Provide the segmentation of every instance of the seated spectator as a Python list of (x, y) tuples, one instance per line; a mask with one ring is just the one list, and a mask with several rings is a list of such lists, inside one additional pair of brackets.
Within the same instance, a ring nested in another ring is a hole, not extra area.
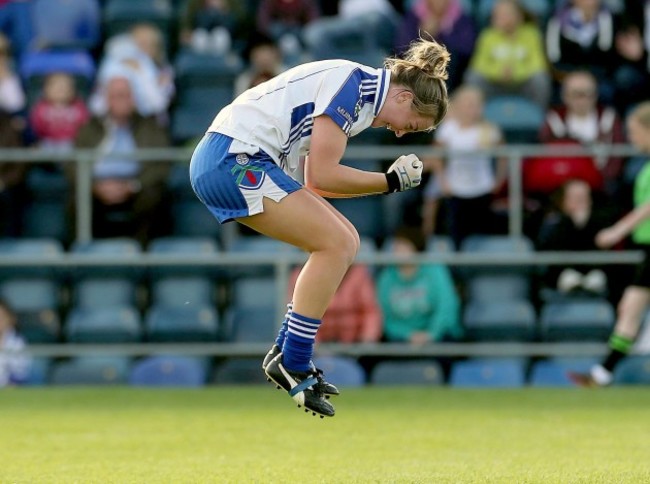
[(29, 377), (31, 366), (31, 360), (28, 354), (26, 353), (25, 342), (22, 337), (16, 333), (16, 316), (12, 310), (6, 302), (0, 300), (0, 388), (24, 383)]
[(229, 52), (231, 47), (233, 38), (238, 34), (241, 12), (239, 3), (233, 0), (189, 0), (186, 5), (184, 13), (181, 18), (180, 31), (180, 40), (182, 45), (188, 46), (199, 52), (210, 52), (218, 54), (224, 54)]
[(612, 102), (614, 87), (611, 81), (617, 66), (616, 52), (614, 46), (614, 17), (611, 11), (598, 0), (571, 0), (549, 20), (546, 30), (546, 46), (547, 56), (552, 65), (555, 80), (561, 82), (567, 73), (577, 70), (588, 70), (596, 76), (599, 84), (601, 97), (607, 102)]
[(101, 9), (98, 0), (34, 0), (33, 5), (34, 38), (32, 43), (36, 49), (46, 49), (56, 47), (75, 47), (85, 49), (92, 49), (96, 47), (100, 39)]
[(11, 46), (7, 37), (0, 32), (0, 112), (4, 113), (13, 114), (17, 113), (24, 109), (26, 104), (25, 94), (18, 76), (14, 70), (13, 66), (14, 62), (11, 53)]
[[(377, 288), (384, 319), (384, 338), (390, 342), (408, 342), (419, 345), (431, 342), (452, 341), (462, 338), (463, 332), (460, 320), (460, 303), (450, 274), (446, 266), (436, 265), (403, 264), (398, 266), (387, 266), (382, 272), (378, 280)], [(425, 250), (425, 239), (419, 228), (409, 227), (402, 227), (395, 233), (392, 252), (397, 255), (408, 256)]]
[(316, 2), (308, 0), (262, 0), (257, 10), (256, 25), (258, 31), (272, 38), (282, 46), (284, 44), (290, 44), (302, 43), (302, 29), (311, 22), (320, 17), (320, 12)]
[(395, 50), (398, 55), (405, 52), (411, 42), (423, 35), (429, 35), (447, 48), (451, 55), (451, 62), (449, 66), (449, 75), (448, 86), (451, 91), (461, 84), (462, 78), (474, 49), (477, 34), (475, 26), (471, 16), (464, 12), (460, 0), (415, 0), (412, 7), (404, 16), (396, 33), (395, 44)]
[[(13, 163), (0, 161), (0, 237), (21, 237), (22, 226), (24, 214), (28, 201), (25, 178), (29, 165), (25, 163)], [(16, 148), (22, 146), (22, 137), (11, 117), (0, 111), (0, 148)]]
[(65, 150), (73, 147), (75, 137), (80, 127), (88, 121), (89, 114), (84, 102), (76, 93), (74, 77), (64, 73), (56, 73), (48, 76), (45, 81), (43, 89), (43, 95), (33, 107), (30, 114), (30, 120), (32, 128), (40, 146), (44, 148)]
[(101, 115), (106, 112), (105, 96), (104, 91), (107, 81), (117, 76), (128, 78), (131, 82), (138, 113), (143, 116), (157, 115), (161, 121), (167, 121), (167, 112), (174, 94), (173, 71), (166, 58), (161, 32), (157, 27), (144, 23), (135, 25), (127, 34), (120, 35), (109, 40), (105, 49), (105, 55), (98, 70), (96, 88), (90, 100), (90, 107), (92, 112), (97, 115)]
[(447, 229), (457, 249), (468, 235), (479, 233), (489, 233), (493, 232), (494, 216), (491, 207), (494, 193), (499, 190), (504, 183), (507, 175), (507, 160), (499, 159), (495, 173), (491, 156), (471, 154), (472, 150), (486, 149), (497, 146), (503, 140), (499, 127), (483, 119), (483, 97), (481, 91), (474, 87), (465, 86), (457, 89), (452, 96), (450, 113), (434, 133), (436, 145), (447, 148), (450, 154), (447, 160), (437, 159), (425, 160), (433, 175), (425, 189), (425, 204), (423, 216), (424, 230), (426, 234), (434, 233), (439, 201), (444, 198), (447, 211)]
[(480, 87), (487, 98), (497, 95), (507, 95), (512, 94), (524, 96), (546, 109), (550, 96), (550, 80), (547, 70), (547, 65), (539, 28), (527, 15), (517, 0), (500, 0), (495, 4), (492, 14), (491, 25), (481, 31), (465, 79), (466, 83)]
[(282, 55), (278, 46), (271, 38), (260, 34), (257, 38), (252, 39), (246, 53), (249, 61), (249, 67), (236, 78), (235, 85), (235, 97), (248, 89), (268, 80), (283, 72), (286, 68), (282, 61)]
[(151, 117), (143, 117), (137, 112), (130, 81), (123, 77), (116, 77), (107, 81), (105, 90), (107, 111), (104, 116), (94, 117), (79, 130), (75, 143), (76, 148), (96, 148), (102, 153), (93, 166), (93, 233), (95, 237), (116, 237), (125, 236), (137, 238), (144, 245), (153, 237), (166, 235), (169, 218), (165, 205), (168, 168), (165, 162), (139, 162), (127, 154), (138, 148), (157, 148), (169, 146), (168, 133)]
[[(611, 107), (598, 105), (597, 82), (593, 75), (585, 71), (576, 71), (566, 76), (562, 85), (562, 97), (563, 105), (549, 110), (540, 133), (540, 141), (549, 144), (578, 144), (587, 146), (599, 143), (609, 144), (616, 143), (623, 143), (625, 139), (622, 124), (615, 110)], [(622, 161), (618, 156), (605, 159), (599, 164), (590, 157), (575, 158), (567, 157), (542, 157), (526, 163), (524, 167), (524, 184), (527, 190), (548, 193), (557, 188), (569, 178), (579, 178), (589, 182), (593, 190), (605, 188), (608, 193), (613, 194), (617, 191), (617, 180), (621, 171)]]
[[(374, 282), (366, 266), (356, 264), (350, 267), (322, 318), (322, 322), (316, 338), (316, 342), (357, 343), (374, 343), (379, 342), (382, 332), (382, 324), (381, 313), (376, 295)], [(289, 299), (301, 270), (297, 268), (292, 274), (289, 284)]]
[(616, 51), (620, 59), (621, 65), (616, 72), (615, 79), (616, 92), (615, 97), (615, 105), (620, 113), (624, 113), (633, 105), (649, 98), (647, 87), (650, 83), (650, 0), (625, 0), (621, 24), (617, 30), (615, 40)]
[[(594, 209), (591, 191), (589, 184), (581, 180), (568, 180), (554, 195), (555, 207), (546, 217), (542, 224), (538, 238), (538, 250), (547, 251), (594, 251), (598, 249), (595, 243), (595, 237), (598, 232), (609, 225), (611, 221), (604, 211)], [(579, 266), (550, 266), (544, 277), (546, 286), (559, 290), (561, 293), (584, 292), (605, 296), (607, 291), (607, 276), (601, 268), (589, 265)]]

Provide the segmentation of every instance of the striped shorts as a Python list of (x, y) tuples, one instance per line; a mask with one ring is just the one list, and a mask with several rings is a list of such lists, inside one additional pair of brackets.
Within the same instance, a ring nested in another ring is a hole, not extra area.
[[(283, 171), (268, 154), (261, 150), (239, 142), (228, 136), (218, 133), (208, 132), (197, 146), (193, 154), (190, 165), (190, 179), (194, 192), (221, 224), (237, 218), (255, 215), (263, 212), (263, 198), (266, 197), (278, 202), (288, 195), (300, 189), (302, 185)], [(243, 149), (238, 152), (240, 145)]]

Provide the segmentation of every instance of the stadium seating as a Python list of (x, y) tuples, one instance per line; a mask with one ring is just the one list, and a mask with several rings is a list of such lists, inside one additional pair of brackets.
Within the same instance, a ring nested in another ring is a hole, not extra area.
[(322, 369), (328, 381), (339, 387), (356, 387), (364, 385), (366, 381), (366, 376), (363, 368), (359, 365), (355, 359), (349, 357), (329, 356), (320, 356), (314, 358), (314, 363), (316, 367)]
[(236, 280), (233, 284), (233, 307), (238, 308), (273, 308), (276, 304), (279, 296), (283, 300), (285, 299), (284, 295), (286, 291), (283, 290), (281, 294), (278, 291), (275, 277), (248, 277)]
[(75, 278), (92, 277), (116, 277), (137, 278), (141, 276), (142, 270), (132, 265), (133, 261), (135, 261), (142, 252), (140, 245), (136, 240), (127, 238), (112, 238), (110, 239), (98, 239), (87, 242), (75, 242), (72, 246), (70, 251), (74, 254), (82, 258), (85, 256), (92, 257), (105, 257), (113, 263), (108, 267), (104, 266), (90, 267), (79, 267), (75, 269), (74, 274)]
[(588, 373), (590, 369), (594, 364), (598, 363), (598, 359), (594, 358), (554, 358), (552, 359), (539, 361), (533, 364), (530, 377), (530, 385), (538, 387), (569, 387), (574, 385), (569, 379), (567, 375), (569, 371), (584, 373)]
[(104, 9), (104, 21), (107, 38), (126, 30), (134, 24), (144, 22), (154, 24), (166, 35), (171, 31), (172, 23), (173, 19), (172, 14), (173, 12), (170, 0), (109, 0)]
[(173, 229), (173, 234), (177, 236), (200, 237), (205, 236), (214, 238), (220, 240), (222, 229), (219, 223), (206, 207), (198, 199), (194, 200), (177, 201), (173, 203), (172, 207)]
[(86, 278), (74, 283), (73, 288), (73, 299), (75, 307), (86, 308), (103, 308), (119, 306), (137, 306), (136, 284), (132, 280), (125, 278), (107, 278)]
[(478, 358), (454, 363), (451, 370), (450, 383), (453, 387), (471, 387), (484, 388), (488, 387), (507, 388), (522, 387), (525, 382), (525, 361), (520, 359), (478, 359)]
[(549, 302), (542, 306), (540, 317), (542, 338), (546, 341), (605, 341), (611, 333), (615, 319), (615, 311), (609, 302), (603, 299), (587, 299), (569, 300), (562, 302)]
[(23, 230), (24, 236), (35, 238), (52, 238), (66, 243), (70, 236), (70, 227), (67, 210), (63, 201), (53, 202), (31, 201), (26, 208), (24, 215)]
[(63, 248), (59, 240), (48, 238), (38, 238), (24, 237), (26, 238), (8, 239), (0, 239), (0, 253), (6, 256), (10, 256), (15, 259), (24, 259), (30, 263), (42, 261), (42, 263), (36, 266), (18, 267), (4, 267), (0, 270), (0, 274), (4, 277), (18, 276), (22, 277), (33, 276), (53, 276), (56, 272), (51, 268), (47, 267), (46, 260), (55, 257), (60, 256), (63, 252)]
[(245, 307), (236, 308), (229, 310), (226, 316), (227, 321), (227, 325), (224, 330), (224, 337), (233, 342), (256, 342), (271, 343), (276, 337), (281, 321), (276, 321), (275, 312), (275, 306), (270, 307), (255, 307), (251, 308)]
[(496, 298), (489, 301), (470, 301), (467, 305), (464, 312), (464, 325), (466, 330), (467, 338), (472, 341), (532, 341), (536, 335), (536, 321), (534, 308), (530, 302), (525, 300), (505, 300), (501, 298)]
[(145, 330), (147, 340), (153, 342), (199, 342), (216, 341), (219, 336), (219, 318), (215, 310), (209, 306), (191, 306), (169, 307), (156, 305), (151, 307), (145, 317)]
[(210, 279), (199, 276), (170, 276), (154, 280), (152, 284), (152, 299), (154, 304), (161, 307), (176, 307), (193, 308), (207, 306), (211, 306), (214, 301), (214, 286)]
[(348, 198), (333, 199), (329, 200), (331, 204), (349, 220), (355, 227), (360, 235), (366, 237), (377, 240), (383, 237), (385, 233), (383, 221), (383, 212), (382, 197), (370, 197)]
[(618, 364), (614, 372), (614, 383), (618, 385), (650, 385), (650, 357), (646, 355), (642, 356), (630, 356)]
[(59, 292), (59, 286), (55, 281), (47, 278), (35, 278), (13, 278), (0, 283), (0, 296), (7, 301), (14, 311), (39, 311), (45, 309), (58, 309), (60, 305)]
[(132, 306), (114, 306), (76, 308), (72, 310), (67, 319), (65, 327), (66, 340), (71, 343), (134, 343), (142, 340), (142, 329), (139, 314)]
[(247, 384), (261, 384), (266, 383), (266, 377), (261, 367), (261, 358), (237, 358), (228, 360), (219, 365), (215, 371), (215, 383), (220, 384), (238, 385)]
[(49, 358), (44, 358), (41, 357), (37, 358), (32, 358), (31, 363), (30, 374), (24, 384), (28, 386), (39, 386), (46, 385), (50, 379), (50, 373), (52, 366), (52, 360)]
[(61, 332), (61, 325), (58, 313), (52, 309), (42, 309), (40, 310), (35, 310), (17, 311), (17, 330), (25, 339), (29, 344), (42, 344), (55, 343), (59, 341)]
[(372, 371), (370, 381), (373, 385), (393, 385), (397, 386), (406, 385), (441, 385), (444, 381), (444, 375), (441, 367), (435, 360), (414, 360), (410, 361), (384, 361), (377, 364)]
[(529, 278), (525, 275), (521, 274), (478, 274), (470, 277), (466, 282), (466, 288), (468, 300), (486, 302), (492, 301), (515, 300), (523, 300), (529, 298), (530, 286)]
[(506, 141), (510, 143), (533, 143), (537, 142), (539, 131), (544, 121), (545, 113), (539, 106), (532, 101), (524, 97), (518, 96), (496, 96), (488, 99), (485, 104), (484, 115), (485, 119), (492, 122), (501, 128), (504, 134)]
[(133, 368), (128, 380), (130, 385), (137, 386), (164, 387), (199, 387), (204, 385), (207, 379), (207, 372), (204, 364), (199, 358), (195, 358), (176, 356), (157, 356), (146, 358), (134, 364)]
[(51, 383), (57, 385), (117, 385), (126, 383), (130, 365), (130, 359), (126, 357), (111, 356), (101, 357), (82, 357), (74, 358), (68, 361), (57, 363), (54, 367), (51, 373)]

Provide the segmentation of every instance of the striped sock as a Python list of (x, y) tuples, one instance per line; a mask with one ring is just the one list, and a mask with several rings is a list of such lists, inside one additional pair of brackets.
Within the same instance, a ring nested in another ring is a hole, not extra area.
[(291, 370), (304, 372), (310, 370), (310, 362), (313, 355), (313, 351), (315, 338), (318, 328), (321, 324), (321, 320), (311, 318), (303, 316), (293, 311), (289, 317), (287, 333), (283, 348), (283, 358), (282, 362), (285, 367)]
[(282, 349), (285, 341), (287, 328), (288, 328), (288, 320), (293, 308), (293, 303), (291, 302), (287, 304), (287, 311), (285, 315), (285, 319), (283, 321), (276, 340), (276, 345), (281, 349)]
[(612, 372), (615, 366), (629, 353), (635, 340), (613, 333), (609, 340), (610, 353), (601, 366), (610, 372)]

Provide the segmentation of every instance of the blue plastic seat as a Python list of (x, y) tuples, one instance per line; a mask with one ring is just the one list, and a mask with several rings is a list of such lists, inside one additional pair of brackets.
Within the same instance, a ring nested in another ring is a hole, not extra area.
[(588, 373), (593, 365), (600, 361), (595, 358), (554, 358), (552, 359), (539, 361), (532, 365), (530, 380), (530, 385), (538, 387), (570, 387), (575, 385), (570, 380), (567, 375), (569, 371), (581, 373)]
[(152, 296), (153, 302), (156, 306), (165, 307), (178, 307), (193, 308), (209, 306), (213, 304), (214, 296), (214, 286), (210, 279), (199, 276), (169, 276), (155, 280), (152, 284)]
[(39, 310), (16, 311), (17, 317), (17, 330), (25, 339), (28, 343), (35, 344), (42, 344), (55, 343), (60, 340), (61, 328), (61, 323), (58, 313), (52, 309), (43, 309)]
[(615, 310), (607, 300), (595, 298), (591, 299), (569, 300), (562, 302), (550, 302), (543, 305), (540, 316), (542, 338), (547, 341), (606, 341), (612, 330), (615, 320)]
[(92, 241), (83, 243), (75, 242), (72, 246), (70, 252), (80, 257), (93, 257), (110, 259), (111, 266), (83, 267), (76, 268), (74, 272), (75, 277), (79, 278), (86, 277), (117, 277), (136, 278), (141, 275), (142, 269), (133, 266), (133, 262), (138, 259), (142, 252), (142, 248), (136, 240), (128, 238), (112, 238), (108, 239), (96, 239)]
[(450, 384), (455, 387), (498, 388), (511, 388), (522, 387), (525, 383), (525, 363), (523, 360), (507, 359), (473, 359), (471, 360), (456, 362), (452, 367), (450, 379)]
[(58, 309), (59, 305), (59, 286), (54, 280), (34, 277), (35, 278), (15, 278), (7, 280), (0, 284), (0, 296), (8, 302), (14, 311), (39, 311), (45, 309)]
[[(473, 253), (494, 256), (494, 258), (501, 256), (520, 255), (532, 254), (535, 251), (532, 243), (527, 237), (515, 237), (496, 235), (472, 235), (463, 240), (460, 250), (464, 253)], [(530, 267), (518, 265), (516, 266), (473, 266), (462, 268), (462, 273), (469, 277), (478, 274), (528, 274), (530, 271)]]
[(318, 368), (322, 369), (327, 378), (327, 380), (339, 387), (357, 387), (365, 385), (366, 381), (366, 375), (364, 370), (355, 359), (349, 357), (333, 356), (320, 356), (313, 359), (314, 363)]
[(65, 328), (66, 340), (72, 343), (133, 343), (142, 340), (142, 329), (139, 313), (131, 306), (111, 306), (110, 307), (84, 308), (74, 308), (68, 316)]
[(266, 384), (266, 377), (261, 368), (261, 357), (259, 358), (236, 358), (230, 359), (218, 366), (215, 372), (215, 380), (217, 384), (241, 385), (250, 384)]
[(625, 359), (616, 366), (614, 373), (614, 383), (621, 385), (650, 385), (650, 356), (644, 355), (640, 355), (636, 356), (632, 356)]
[(330, 203), (350, 221), (355, 227), (361, 236), (367, 237), (371, 239), (378, 239), (384, 236), (385, 232), (383, 220), (383, 201), (381, 197), (372, 196), (368, 197), (331, 199)]
[(198, 199), (192, 200), (177, 201), (173, 202), (172, 207), (173, 227), (172, 231), (175, 236), (188, 237), (210, 237), (218, 239), (220, 238), (222, 230), (220, 225), (216, 219), (205, 206)]
[(51, 373), (51, 383), (55, 385), (118, 385), (126, 383), (130, 365), (130, 361), (129, 357), (111, 356), (104, 357), (80, 357), (56, 364)]
[(69, 221), (69, 217), (64, 202), (60, 201), (33, 201), (27, 207), (24, 214), (23, 229), (23, 233), (26, 237), (33, 238), (50, 238), (65, 242), (69, 240), (71, 236)]
[(73, 287), (73, 299), (76, 306), (83, 308), (102, 308), (120, 306), (136, 306), (136, 285), (132, 280), (124, 278), (88, 278), (76, 282)]
[[(193, 237), (173, 236), (155, 239), (149, 245), (148, 252), (152, 254), (188, 256), (186, 255), (212, 257), (219, 254), (219, 248), (215, 238), (202, 236)], [(216, 269), (209, 266), (191, 266), (181, 263), (177, 266), (154, 267), (150, 269), (150, 274), (155, 277), (174, 275), (192, 276), (203, 275), (205, 276), (216, 272)]]
[(101, 13), (99, 0), (76, 0), (72, 2), (64, 0), (37, 0), (33, 2), (32, 15), (37, 38), (49, 47), (60, 48), (77, 48), (90, 49), (94, 48), (100, 39), (100, 33)]
[(528, 300), (510, 300), (497, 298), (490, 301), (470, 301), (467, 305), (464, 312), (464, 325), (466, 330), (467, 338), (474, 341), (532, 341), (536, 335), (536, 320), (534, 306)]
[(384, 361), (377, 364), (372, 371), (370, 380), (372, 384), (377, 385), (395, 386), (410, 385), (441, 385), (444, 381), (444, 376), (441, 366), (436, 361), (414, 360), (410, 361)]
[(492, 122), (501, 128), (508, 143), (532, 143), (537, 142), (539, 130), (544, 122), (545, 114), (541, 107), (532, 101), (522, 96), (497, 96), (489, 98), (486, 102), (484, 112), (485, 119)]
[(199, 342), (216, 341), (219, 336), (219, 319), (215, 310), (209, 306), (190, 306), (175, 307), (153, 306), (147, 313), (145, 319), (145, 329), (148, 341), (155, 342)]
[(195, 358), (178, 356), (157, 356), (146, 358), (136, 363), (133, 368), (129, 378), (129, 384), (135, 386), (164, 387), (199, 387), (205, 384), (207, 377), (205, 365), (199, 358)]
[(240, 278), (233, 283), (233, 303), (236, 308), (270, 308), (275, 307), (279, 296), (275, 278), (271, 277), (262, 277)]
[(103, 13), (107, 37), (123, 32), (136, 23), (150, 23), (156, 25), (166, 36), (171, 29), (173, 11), (170, 0), (109, 0), (104, 8)]
[(260, 342), (269, 343), (273, 341), (277, 335), (279, 327), (280, 321), (276, 321), (275, 314), (275, 306), (269, 307), (256, 307), (252, 308), (242, 307), (233, 309), (228, 313), (227, 336), (228, 339), (235, 342)]
[[(301, 253), (300, 249), (272, 238), (261, 236), (240, 236), (234, 239), (234, 240), (229, 248), (229, 252), (249, 255), (248, 260), (252, 260), (258, 256), (270, 256), (279, 257), (292, 255)], [(268, 263), (263, 265), (250, 265), (234, 266), (227, 269), (231, 277), (263, 277), (272, 276), (274, 273), (274, 267)]]
[(42, 260), (44, 264), (34, 267), (19, 267), (15, 268), (7, 267), (3, 268), (2, 272), (5, 277), (18, 276), (22, 277), (31, 276), (51, 276), (55, 275), (55, 269), (46, 266), (46, 259), (55, 258), (63, 254), (63, 248), (60, 241), (52, 238), (27, 238), (9, 239), (0, 239), (0, 253), (6, 256), (10, 256), (15, 260), (24, 259), (30, 262)]
[(527, 276), (523, 274), (478, 274), (470, 277), (466, 284), (466, 289), (469, 300), (486, 302), (495, 301), (520, 300), (528, 299), (530, 291), (530, 282)]

